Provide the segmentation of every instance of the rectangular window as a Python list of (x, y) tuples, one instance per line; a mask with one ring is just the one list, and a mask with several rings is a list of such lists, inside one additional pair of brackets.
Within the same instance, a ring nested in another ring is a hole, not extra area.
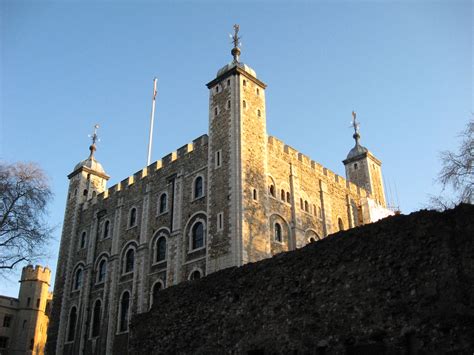
[(217, 218), (217, 229), (218, 231), (222, 231), (224, 227), (223, 226), (223, 212), (219, 212), (221, 213), (218, 213)]
[(27, 299), (27, 307), (29, 307), (31, 303), (31, 299), (29, 296)]
[(3, 327), (5, 327), (9, 328), (11, 325), (11, 319), (12, 319), (11, 315), (5, 315), (4, 318), (3, 323)]
[(8, 339), (10, 338), (6, 337), (0, 337), (0, 348), (2, 348), (3, 349), (8, 347)]
[(217, 168), (221, 166), (221, 150), (220, 150), (215, 153), (215, 167)]
[(40, 300), (38, 297), (36, 304), (36, 308), (40, 308)]

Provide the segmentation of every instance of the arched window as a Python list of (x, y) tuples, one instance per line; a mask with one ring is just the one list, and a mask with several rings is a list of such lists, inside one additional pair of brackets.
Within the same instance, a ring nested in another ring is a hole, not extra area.
[(286, 195), (287, 204), (288, 203), (292, 202), (291, 201), (291, 197), (290, 199), (291, 195), (290, 197), (290, 192), (287, 192)]
[(199, 176), (195, 179), (194, 184), (194, 197), (195, 199), (203, 196), (203, 178), (200, 176)]
[(167, 206), (167, 195), (168, 194), (165, 193), (161, 194), (159, 202), (159, 212), (160, 214), (166, 212), (168, 207)]
[(344, 224), (341, 218), (339, 216), (338, 220), (338, 224), (339, 230), (340, 231), (344, 230)]
[(164, 236), (157, 238), (156, 247), (156, 257), (155, 261), (158, 262), (166, 260), (166, 251), (167, 247), (166, 243), (166, 239)]
[(194, 270), (190, 275), (189, 280), (196, 280), (201, 278), (202, 276), (200, 271), (198, 270)]
[(305, 201), (304, 204), (304, 208), (306, 212), (309, 212), (309, 206), (308, 201)]
[(258, 196), (257, 195), (257, 190), (255, 189), (253, 189), (252, 194), (253, 200), (254, 200), (256, 201)]
[(123, 269), (123, 273), (125, 273), (132, 272), (134, 269), (134, 249), (132, 248), (130, 248), (126, 251), (125, 256), (125, 257)]
[(80, 240), (80, 247), (81, 249), (85, 248), (86, 244), (86, 239), (87, 235), (85, 231), (83, 232), (82, 232)]
[(120, 303), (120, 308), (119, 327), (119, 331), (122, 332), (128, 331), (129, 314), (130, 300), (130, 295), (128, 291), (127, 291), (123, 293)]
[(93, 309), (92, 326), (92, 337), (95, 337), (99, 336), (100, 331), (101, 315), (101, 302), (99, 299), (95, 301)]
[(243, 86), (246, 86), (246, 80), (243, 80)]
[(74, 290), (77, 290), (81, 288), (83, 280), (83, 270), (81, 267), (77, 269), (74, 276)]
[(200, 248), (204, 246), (204, 226), (202, 222), (196, 222), (192, 228), (191, 235), (191, 249), (196, 249)]
[(137, 212), (136, 208), (132, 208), (130, 211), (129, 220), (129, 227), (132, 227), (136, 225), (137, 213)]
[(110, 227), (110, 222), (111, 221), (107, 220), (104, 222), (104, 226), (103, 237), (104, 239), (109, 237)]
[(280, 197), (282, 201), (285, 201), (285, 192), (282, 188)]
[(306, 235), (308, 242), (312, 243), (317, 241), (321, 239), (318, 234), (314, 231), (312, 230), (308, 230), (306, 233)]
[(275, 189), (274, 185), (270, 185), (269, 190), (271, 196), (275, 197)]
[(75, 336), (75, 330), (77, 319), (77, 311), (76, 307), (72, 307), (69, 316), (69, 321), (67, 335), (67, 341), (73, 341)]
[(247, 101), (243, 100), (243, 108), (245, 109), (247, 106), (246, 102)]
[(157, 301), (158, 297), (158, 293), (163, 289), (163, 285), (161, 281), (158, 281), (153, 285), (152, 294), (151, 304), (153, 304)]
[(100, 283), (105, 281), (106, 271), (107, 267), (107, 263), (105, 259), (102, 259), (99, 263), (97, 273), (97, 283)]
[(300, 198), (300, 208), (303, 209), (304, 209), (304, 203), (302, 198)]
[(261, 117), (261, 111), (259, 110), (257, 110), (257, 113), (258, 117)]
[(274, 237), (275, 241), (280, 242), (282, 242), (282, 229), (280, 224), (279, 223), (275, 223), (274, 228)]

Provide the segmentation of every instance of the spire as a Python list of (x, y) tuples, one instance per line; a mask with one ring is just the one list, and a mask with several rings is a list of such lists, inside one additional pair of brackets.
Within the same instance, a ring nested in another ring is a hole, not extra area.
[(356, 119), (356, 112), (354, 111), (352, 111), (352, 118), (353, 116), (352, 124), (354, 131), (353, 138), (355, 139), (356, 143), (356, 145), (359, 145), (359, 141), (360, 137), (359, 130), (360, 124)]
[(92, 143), (90, 147), (89, 146), (90, 154), (89, 159), (93, 158), (94, 153), (96, 150), (96, 142), (100, 141), (99, 140), (97, 133), (97, 129), (99, 128), (99, 125), (97, 124), (94, 125), (94, 133), (88, 136), (92, 139)]
[(238, 34), (240, 27), (238, 24), (234, 24), (233, 29), (234, 27), (234, 35), (230, 37), (232, 37), (232, 41), (234, 45), (234, 46), (231, 52), (232, 56), (234, 57), (233, 62), (234, 63), (239, 63), (239, 57), (241, 53), (239, 46), (241, 45), (240, 41), (241, 37), (238, 36)]

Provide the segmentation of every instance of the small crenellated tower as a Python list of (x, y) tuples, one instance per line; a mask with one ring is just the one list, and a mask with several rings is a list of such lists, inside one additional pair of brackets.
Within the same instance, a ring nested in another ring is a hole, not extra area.
[(12, 345), (12, 353), (33, 354), (43, 354), (45, 346), (48, 326), (50, 305), (52, 298), (52, 294), (49, 290), (51, 274), (50, 268), (45, 267), (28, 265), (22, 269), (22, 273), (20, 281), (19, 303), (15, 341)]
[(239, 25), (234, 25), (233, 48), (231, 52), (233, 60), (218, 71), (216, 77), (207, 84), (209, 91), (209, 105), (208, 210), (209, 229), (207, 273), (231, 266), (241, 265), (271, 256), (266, 227), (267, 217), (265, 209), (266, 203), (266, 165), (267, 143), (265, 95), (266, 84), (259, 80), (254, 70), (240, 61)]
[(77, 248), (78, 243), (87, 243), (87, 236), (80, 235), (76, 227), (80, 209), (86, 201), (105, 191), (107, 181), (109, 177), (104, 170), (101, 164), (95, 159), (96, 143), (98, 141), (97, 130), (99, 126), (95, 125), (93, 134), (91, 135), (92, 143), (89, 148), (90, 153), (88, 158), (76, 164), (73, 171), (68, 175), (69, 181), (69, 185), (64, 219), (57, 264), (54, 291), (54, 300), (51, 315), (51, 325), (48, 331), (47, 353), (60, 353), (63, 351), (55, 346), (59, 344), (63, 344), (64, 330), (66, 327), (66, 311), (61, 311), (64, 301), (64, 289), (70, 285), (70, 279), (72, 265), (70, 265), (71, 256)]
[(355, 146), (351, 149), (343, 163), (345, 166), (346, 176), (347, 180), (363, 188), (370, 193), (372, 199), (376, 201), (379, 206), (386, 207), (386, 203), (383, 182), (381, 167), (381, 161), (376, 158), (369, 150), (361, 145), (360, 142), (359, 124), (356, 119), (356, 113), (352, 111), (354, 132), (353, 137), (355, 140)]

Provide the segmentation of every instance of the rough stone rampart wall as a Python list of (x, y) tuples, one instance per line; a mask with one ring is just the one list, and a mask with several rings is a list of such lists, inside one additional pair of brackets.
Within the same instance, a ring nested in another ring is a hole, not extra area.
[(136, 316), (132, 322), (131, 353), (136, 354), (338, 354), (455, 354), (471, 354), (474, 349), (474, 205), (463, 205), (446, 212), (422, 211), (406, 216), (401, 215), (339, 233), (295, 251), (280, 254), (272, 258), (238, 268), (231, 268), (214, 273), (201, 280), (183, 283), (162, 291), (150, 312)]

